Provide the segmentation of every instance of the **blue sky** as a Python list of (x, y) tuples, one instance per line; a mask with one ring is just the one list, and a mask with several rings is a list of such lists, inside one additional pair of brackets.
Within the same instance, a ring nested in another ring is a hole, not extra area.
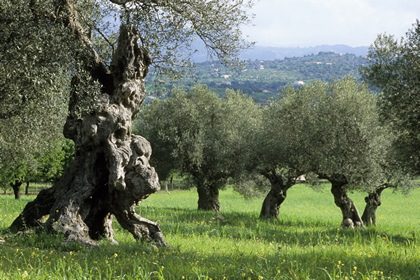
[(255, 7), (250, 11), (256, 15), (252, 26), (245, 26), (242, 31), (249, 36), (247, 40), (256, 41), (257, 45), (264, 46), (291, 47), (306, 47), (326, 44), (330, 45), (339, 44), (344, 44), (354, 47), (371, 45), (379, 33), (393, 34), (397, 37), (404, 36), (420, 16), (420, 0), (259, 0)]

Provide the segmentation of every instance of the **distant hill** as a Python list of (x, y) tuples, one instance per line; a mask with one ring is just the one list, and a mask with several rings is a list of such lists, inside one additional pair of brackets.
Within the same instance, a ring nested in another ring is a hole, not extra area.
[[(352, 47), (345, 45), (340, 44), (338, 45), (323, 45), (311, 47), (306, 47), (302, 48), (298, 47), (274, 47), (260, 46), (256, 45), (249, 49), (243, 51), (241, 55), (240, 54), (240, 59), (245, 60), (272, 60), (297, 57), (301, 57), (313, 54), (317, 54), (320, 52), (331, 52), (345, 54), (353, 54), (357, 56), (367, 56), (368, 51), (369, 47), (367, 46), (356, 47)], [(193, 45), (198, 51), (193, 57), (194, 62), (204, 62), (209, 60), (206, 50), (203, 45), (197, 42)]]
[(227, 88), (238, 90), (253, 97), (257, 102), (264, 103), (278, 94), (284, 86), (292, 84), (297, 86), (317, 80), (329, 81), (346, 76), (353, 76), (360, 79), (359, 68), (369, 62), (364, 56), (354, 54), (330, 51), (321, 51), (316, 54), (311, 53), (305, 54), (302, 51), (302, 56), (287, 56), (282, 59), (250, 59), (245, 63), (245, 68), (240, 71), (234, 71), (223, 66), (218, 62), (209, 62), (209, 61), (198, 63), (191, 71), (190, 75), (179, 80), (173, 81), (163, 77), (155, 77), (152, 71), (147, 77), (148, 83), (146, 83), (148, 92), (155, 96), (164, 96), (170, 93), (173, 88), (182, 88), (189, 91), (196, 83), (207, 84), (211, 90), (223, 96)]
[(320, 46), (300, 48), (298, 47), (272, 47), (256, 46), (243, 52), (240, 56), (241, 59), (246, 60), (272, 60), (297, 57), (301, 57), (306, 56), (312, 54), (317, 54), (321, 52), (331, 52), (345, 54), (353, 54), (357, 56), (366, 56), (368, 52), (369, 47), (365, 46), (359, 47), (352, 47), (345, 45), (320, 45)]

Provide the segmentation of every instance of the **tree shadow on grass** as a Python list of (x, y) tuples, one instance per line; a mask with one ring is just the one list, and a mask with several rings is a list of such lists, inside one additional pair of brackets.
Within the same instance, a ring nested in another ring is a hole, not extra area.
[[(158, 274), (167, 279), (181, 279), (182, 275), (187, 279), (209, 279), (205, 276), (215, 279), (262, 279), (258, 276), (268, 279), (323, 279), (352, 277), (356, 266), (358, 275), (368, 276), (372, 279), (395, 279), (417, 279), (420, 274), (415, 247), (417, 243), (415, 236), (407, 236), (387, 233), (374, 228), (369, 228), (365, 230), (353, 229), (344, 230), (327, 221), (302, 219), (262, 220), (252, 213), (244, 213), (232, 212), (220, 214), (211, 212), (173, 208), (156, 209), (149, 207), (142, 215), (154, 215), (153, 219), (159, 218), (164, 233), (178, 239), (179, 247), (159, 248), (143, 243), (137, 243), (129, 236), (122, 238), (119, 245), (115, 246), (105, 243), (99, 248), (91, 250), (64, 247), (60, 238), (49, 239), (49, 236), (22, 236), (14, 240), (13, 246), (44, 249), (44, 254), (49, 256), (50, 249), (54, 249), (58, 257), (70, 254), (66, 251), (78, 251), (78, 257), (72, 262), (80, 262), (80, 266), (90, 269), (114, 260), (116, 269), (119, 275), (134, 275), (134, 269), (139, 267), (152, 278)], [(15, 247), (10, 247), (10, 255), (14, 254)], [(206, 242), (216, 247), (213, 250)], [(117, 260), (121, 260), (120, 265), (116, 264)]]

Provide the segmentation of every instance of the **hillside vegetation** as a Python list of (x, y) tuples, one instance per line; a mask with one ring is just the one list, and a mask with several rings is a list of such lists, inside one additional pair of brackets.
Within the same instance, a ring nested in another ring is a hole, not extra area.
[(211, 90), (223, 96), (226, 88), (238, 90), (253, 97), (257, 102), (264, 103), (269, 99), (275, 97), (284, 86), (295, 83), (297, 85), (315, 80), (329, 81), (346, 76), (352, 76), (360, 78), (359, 67), (364, 65), (368, 62), (366, 58), (352, 54), (342, 54), (331, 52), (319, 52), (318, 54), (301, 57), (286, 58), (281, 60), (250, 60), (246, 61), (244, 68), (238, 71), (231, 70), (216, 62), (207, 62), (199, 63), (191, 71), (187, 78), (173, 81), (163, 78), (157, 76), (152, 73), (148, 75), (148, 92), (153, 96), (164, 96), (170, 92), (172, 88), (182, 88), (188, 90), (196, 84), (207, 84)]

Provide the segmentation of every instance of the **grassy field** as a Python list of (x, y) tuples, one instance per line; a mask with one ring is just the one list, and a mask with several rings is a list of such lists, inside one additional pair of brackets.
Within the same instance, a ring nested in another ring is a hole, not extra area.
[[(159, 248), (135, 242), (131, 235), (124, 231), (115, 222), (116, 238), (120, 245), (111, 245), (103, 242), (100, 248), (88, 249), (69, 244), (63, 244), (60, 236), (41, 235), (9, 236), (5, 230), (33, 196), (23, 196), (21, 201), (15, 201), (11, 195), (0, 195), (0, 236), (7, 241), (0, 244), (0, 279), (420, 279), (420, 252), (418, 239), (420, 235), (420, 189), (407, 196), (387, 190), (383, 194), (383, 204), (378, 210), (377, 226), (363, 230), (344, 230), (339, 227), (341, 214), (328, 190), (316, 191), (300, 184), (291, 189), (281, 209), (280, 219), (273, 221), (259, 220), (258, 216), (263, 198), (247, 200), (229, 189), (221, 192), (222, 214), (197, 211), (197, 195), (194, 190), (184, 191), (163, 192), (153, 195), (141, 204), (138, 211), (145, 217), (160, 223), (170, 248)], [(354, 193), (352, 197), (362, 212), (364, 194)]]

